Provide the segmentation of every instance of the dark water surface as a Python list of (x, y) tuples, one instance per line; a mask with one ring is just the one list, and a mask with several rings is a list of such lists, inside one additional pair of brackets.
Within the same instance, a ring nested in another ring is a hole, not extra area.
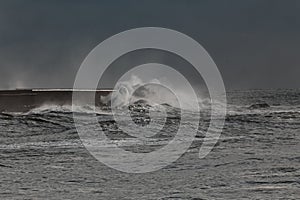
[[(228, 112), (223, 132), (217, 144), (207, 157), (199, 160), (198, 155), (204, 132), (209, 122), (209, 117), (204, 115), (201, 119), (199, 133), (191, 147), (180, 159), (168, 166), (158, 171), (144, 174), (131, 174), (120, 172), (110, 168), (93, 158), (82, 144), (74, 126), (70, 110), (63, 108), (43, 108), (24, 114), (1, 113), (0, 119), (0, 199), (300, 199), (300, 90), (252, 90), (250, 91), (234, 91), (228, 93)], [(97, 115), (100, 124), (107, 136), (116, 142), (123, 142), (125, 149), (135, 152), (150, 152), (158, 145), (171, 140), (176, 130), (176, 123), (179, 119), (175, 114), (169, 120), (163, 132), (154, 139), (153, 145), (147, 146), (134, 144), (134, 138), (129, 138), (117, 128), (111, 116), (99, 113)], [(247, 109), (252, 104), (262, 102), (268, 103), (271, 108)]]

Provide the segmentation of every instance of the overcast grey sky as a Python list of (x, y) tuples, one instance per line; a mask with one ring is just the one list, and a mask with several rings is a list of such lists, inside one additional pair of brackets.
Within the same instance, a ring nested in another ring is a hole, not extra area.
[(191, 0), (187, 1), (171, 0), (146, 1), (142, 0), (102, 1), (59, 1), (53, 0), (43, 1), (1, 0), (0, 5), (0, 89), (20, 87), (72, 87), (76, 72), (86, 55), (98, 44), (110, 36), (125, 30), (138, 27), (152, 26), (170, 28), (185, 33), (199, 42), (210, 54), (219, 68), (227, 88), (241, 89), (248, 88), (300, 88), (300, 1), (294, 0), (233, 0), (229, 1), (203, 0)]

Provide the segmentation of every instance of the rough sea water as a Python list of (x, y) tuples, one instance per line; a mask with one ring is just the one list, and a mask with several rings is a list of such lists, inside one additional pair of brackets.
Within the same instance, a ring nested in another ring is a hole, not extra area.
[[(152, 199), (300, 199), (300, 90), (250, 90), (248, 91), (231, 91), (227, 92), (228, 108), (224, 128), (220, 138), (212, 151), (204, 159), (199, 159), (199, 149), (205, 136), (205, 132), (210, 121), (209, 111), (202, 111), (197, 135), (194, 142), (186, 153), (175, 162), (158, 171), (142, 174), (129, 174), (112, 169), (95, 159), (83, 146), (73, 123), (73, 115), (71, 109), (67, 107), (44, 106), (26, 113), (0, 113), (0, 199)], [(107, 109), (99, 110), (97, 116), (100, 125), (106, 134), (114, 143), (128, 151), (140, 153), (147, 153), (167, 144), (174, 136), (178, 127), (180, 110), (165, 104), (168, 115), (165, 126), (161, 132), (151, 138), (148, 143), (144, 143), (120, 130)], [(130, 107), (132, 121), (141, 126), (145, 126), (151, 120), (147, 112), (150, 106), (145, 102), (140, 102)], [(82, 118), (89, 116), (92, 112), (88, 107), (77, 110)], [(189, 120), (193, 120), (193, 116), (197, 114), (191, 112)]]

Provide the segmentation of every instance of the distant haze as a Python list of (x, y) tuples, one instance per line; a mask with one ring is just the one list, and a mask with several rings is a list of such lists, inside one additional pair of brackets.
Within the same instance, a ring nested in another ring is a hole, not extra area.
[(28, 87), (39, 88), (68, 88), (72, 87), (77, 70), (85, 57), (94, 47), (107, 38), (115, 34), (132, 28), (152, 26), (170, 28), (184, 33), (192, 37), (205, 47), (216, 63), (223, 77), (227, 89), (266, 88), (300, 88), (300, 11), (300, 1), (294, 0), (239, 0), (225, 1), (209, 0), (203, 1), (193, 0), (185, 1), (181, 0), (149, 1), (142, 0), (106, 1), (24, 1), (12, 0), (0, 2), (0, 89)]

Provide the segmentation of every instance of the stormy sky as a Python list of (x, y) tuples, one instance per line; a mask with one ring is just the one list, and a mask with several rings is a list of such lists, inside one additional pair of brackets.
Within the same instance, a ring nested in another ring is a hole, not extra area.
[(300, 11), (300, 1), (294, 0), (233, 0), (229, 1), (203, 0), (155, 0), (147, 1), (143, 0), (103, 1), (50, 0), (45, 1), (0, 0), (0, 89), (12, 89), (17, 87), (40, 88), (63, 88), (72, 87), (77, 70), (85, 57), (94, 47), (107, 38), (122, 31), (133, 28), (150, 26), (170, 28), (184, 33), (198, 41), (209, 53), (217, 65), (223, 77), (226, 88), (231, 89), (264, 88), (300, 88)]

